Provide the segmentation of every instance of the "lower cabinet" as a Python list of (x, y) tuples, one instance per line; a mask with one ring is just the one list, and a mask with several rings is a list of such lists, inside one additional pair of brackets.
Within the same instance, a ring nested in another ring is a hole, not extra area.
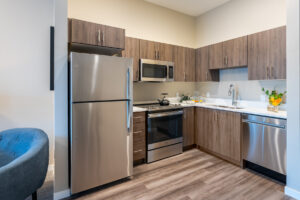
[(203, 150), (213, 154), (233, 163), (237, 165), (241, 165), (241, 114), (239, 113), (202, 108), (196, 108), (195, 118), (196, 144)]
[(145, 160), (146, 158), (146, 119), (145, 121), (146, 113), (144, 112), (135, 112), (133, 116), (133, 161)]
[(183, 121), (183, 147), (190, 147), (195, 144), (194, 123), (194, 107), (189, 107), (191, 108), (184, 108)]

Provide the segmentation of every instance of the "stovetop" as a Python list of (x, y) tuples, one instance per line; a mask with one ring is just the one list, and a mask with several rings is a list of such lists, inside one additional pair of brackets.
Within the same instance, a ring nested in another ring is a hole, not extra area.
[(176, 110), (184, 108), (180, 105), (176, 105), (172, 104), (173, 105), (162, 106), (158, 104), (150, 104), (146, 105), (144, 104), (142, 105), (135, 105), (135, 106), (143, 108), (145, 108), (150, 112), (163, 111), (172, 110)]

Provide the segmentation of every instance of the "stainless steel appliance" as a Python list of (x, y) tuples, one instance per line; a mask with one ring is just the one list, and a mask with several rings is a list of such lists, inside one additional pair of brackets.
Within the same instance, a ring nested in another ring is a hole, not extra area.
[(162, 82), (169, 81), (174, 81), (174, 64), (173, 62), (161, 61), (157, 60), (141, 59), (140, 62), (140, 81)]
[(251, 115), (243, 115), (243, 159), (250, 162), (266, 168), (281, 174), (286, 175), (286, 120), (282, 119), (265, 117), (261, 116)]
[(176, 155), (182, 153), (183, 149), (182, 125), (183, 115), (183, 110), (181, 106), (174, 105), (162, 106), (156, 104), (152, 105), (143, 106), (148, 108), (147, 123), (147, 163), (149, 163), (165, 158)]
[(133, 162), (132, 141), (132, 60), (125, 58), (87, 54), (73, 52), (70, 56), (70, 130), (70, 166), (70, 185), (72, 194), (76, 193), (101, 185), (115, 181), (132, 175)]

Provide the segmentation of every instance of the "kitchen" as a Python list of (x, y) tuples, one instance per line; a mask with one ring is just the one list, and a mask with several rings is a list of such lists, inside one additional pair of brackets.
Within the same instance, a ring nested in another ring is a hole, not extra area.
[[(82, 46), (89, 45), (112, 48), (117, 51), (109, 52), (106, 48), (88, 49), (93, 53), (112, 54), (133, 59), (132, 77), (133, 81), (133, 155), (134, 171), (151, 164), (167, 162), (164, 158), (174, 159), (191, 153), (197, 155), (194, 151), (198, 149), (204, 152), (226, 161), (241, 168), (251, 168), (284, 183), (286, 182), (286, 141), (286, 104), (281, 105), (278, 111), (268, 111), (268, 97), (261, 89), (271, 90), (275, 89), (280, 93), (284, 93), (286, 89), (286, 31), (284, 15), (272, 25), (268, 24), (267, 28), (254, 28), (258, 30), (243, 31), (248, 34), (233, 34), (226, 39), (221, 39), (217, 42), (199, 41), (195, 49), (195, 41), (187, 41), (182, 44), (171, 42), (150, 40), (151, 36), (147, 37), (131, 32), (130, 28), (118, 28), (118, 22), (113, 22), (111, 26), (106, 23), (95, 23), (96, 20), (86, 20), (93, 17), (86, 16), (76, 6), (80, 7), (89, 6), (78, 2), (71, 1), (69, 7), (69, 41), (71, 50), (76, 51)], [(166, 29), (156, 30), (146, 28), (153, 33), (165, 31), (171, 38), (173, 36)], [(232, 6), (230, 3), (216, 10), (214, 14)], [(77, 194), (76, 190), (72, 191), (72, 177), (71, 179), (71, 194)], [(186, 101), (180, 102), (183, 94)], [(203, 26), (200, 18), (197, 23)], [(264, 143), (266, 137), (270, 142)], [(152, 4), (156, 9), (162, 9)], [(163, 98), (159, 103), (157, 98)], [(240, 4), (232, 2), (235, 6)], [(270, 110), (275, 106), (269, 106)]]

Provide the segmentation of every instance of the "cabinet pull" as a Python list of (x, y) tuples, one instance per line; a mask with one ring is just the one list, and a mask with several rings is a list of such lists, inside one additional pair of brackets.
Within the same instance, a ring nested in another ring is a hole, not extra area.
[(157, 51), (155, 49), (155, 59), (157, 59)]
[(269, 67), (266, 67), (267, 79), (269, 79)]
[(208, 81), (208, 72), (206, 72), (206, 81)]
[(272, 65), (270, 68), (270, 74), (272, 75), (270, 75), (272, 79), (275, 79), (274, 74), (274, 69)]
[[(104, 42), (105, 38), (105, 33), (106, 32), (102, 31), (102, 43)], [(104, 44), (102, 44), (102, 45), (103, 45)]]
[(101, 32), (102, 31), (98, 30), (98, 43), (102, 42), (101, 41)]
[(160, 52), (158, 50), (158, 61), (160, 58)]
[(143, 131), (137, 131), (132, 133), (135, 133), (133, 134), (143, 133)]
[(135, 153), (138, 153), (144, 151), (140, 149), (141, 150), (137, 150), (133, 152)]

